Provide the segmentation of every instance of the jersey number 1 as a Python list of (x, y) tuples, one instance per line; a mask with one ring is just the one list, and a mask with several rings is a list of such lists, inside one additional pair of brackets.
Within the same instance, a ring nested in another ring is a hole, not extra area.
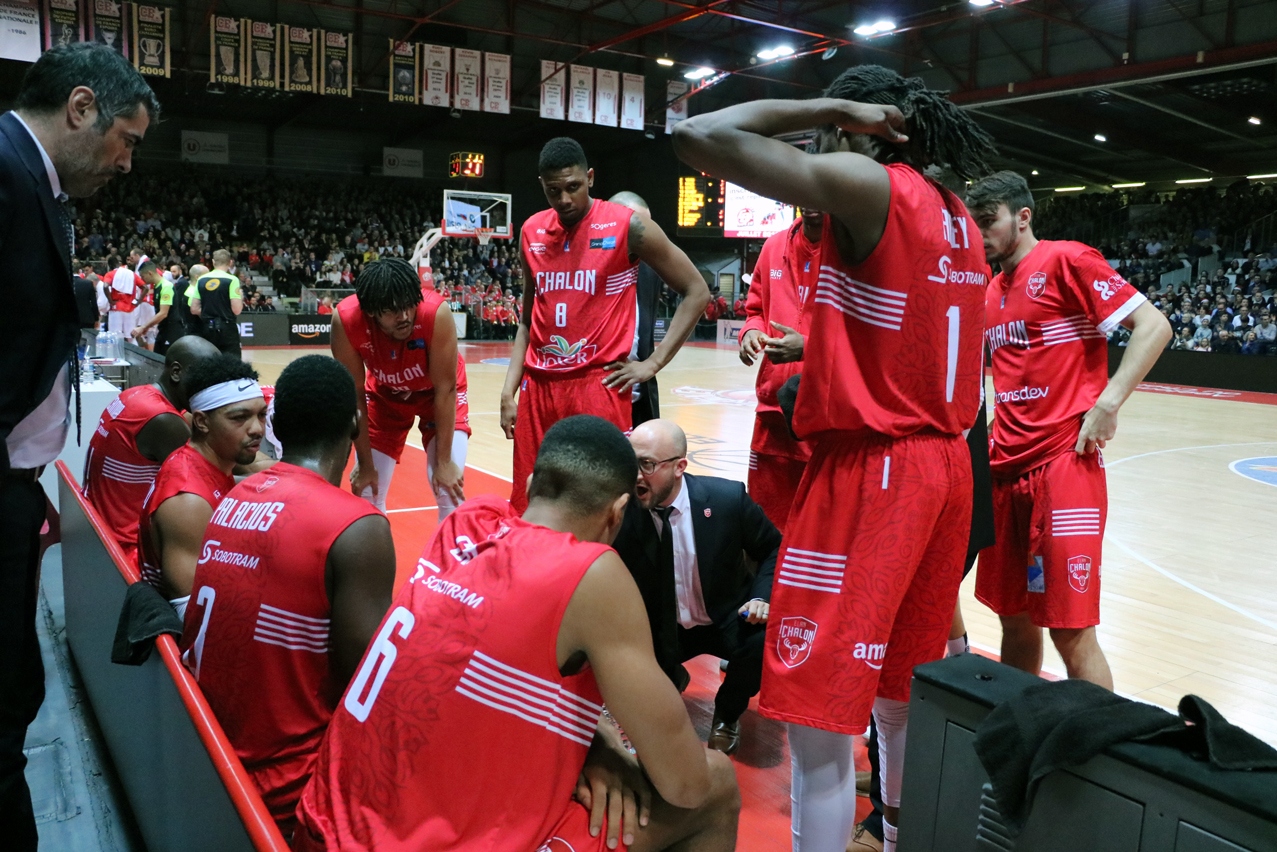
[(948, 320), (947, 343), (947, 360), (945, 394), (946, 402), (952, 403), (955, 385), (959, 343), (959, 333), (960, 323), (959, 308), (956, 304), (948, 308), (946, 315)]
[[(391, 633), (397, 633), (403, 639), (407, 639), (415, 624), (415, 618), (409, 610), (401, 606), (393, 611), (381, 628), (355, 678), (348, 689), (344, 702), (345, 708), (360, 722), (366, 721), (388, 674), (397, 657), (397, 649), (391, 640)], [(372, 684), (365, 699), (360, 699), (371, 678)]]

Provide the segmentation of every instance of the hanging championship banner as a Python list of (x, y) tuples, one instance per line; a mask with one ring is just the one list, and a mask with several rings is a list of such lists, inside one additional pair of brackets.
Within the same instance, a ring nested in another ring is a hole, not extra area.
[(484, 92), (483, 109), (488, 112), (508, 114), (510, 110), (511, 55), (484, 52)]
[(126, 31), (127, 20), (123, 13), (122, 5), (111, 0), (93, 0), (90, 18), (90, 36), (91, 40), (103, 43), (119, 52), (127, 58), (129, 53), (129, 46)]
[(401, 42), (390, 39), (390, 60), (388, 94), (390, 102), (417, 104), (420, 96), (420, 71), (417, 45), (409, 43)]
[(321, 94), (351, 97), (353, 93), (353, 33), (326, 31), (322, 31), (323, 35), (321, 43), (322, 51), (319, 63), (323, 84)]
[(85, 29), (80, 0), (44, 0), (44, 31), (43, 46), (45, 50), (78, 42), (84, 40)]
[(565, 118), (565, 105), (564, 100), (566, 84), (566, 67), (550, 60), (541, 60), (541, 70), (540, 117), (561, 120)]
[(284, 27), (270, 22), (252, 21), (245, 19), (244, 24), (249, 39), (247, 60), (249, 83), (252, 87), (280, 88), (280, 67), (282, 55), (282, 35)]
[(691, 88), (689, 83), (674, 81), (668, 81), (666, 99), (667, 106), (666, 125), (665, 130), (666, 134), (671, 134), (674, 125), (688, 117), (686, 99), (678, 100)]
[(284, 61), (284, 88), (290, 92), (317, 92), (317, 65), (318, 51), (316, 45), (318, 30), (296, 27), (288, 27), (284, 37), (285, 54)]
[(451, 63), (451, 48), (445, 46), (426, 44), (421, 46), (423, 71), (422, 72), (422, 104), (443, 107), (449, 106)]
[(245, 41), (243, 20), (236, 18), (215, 16), (210, 31), (210, 82), (240, 84), (245, 83), (244, 65)]
[(480, 84), (482, 55), (480, 51), (461, 48), (456, 48), (454, 59), (454, 75), (455, 81), (453, 106), (458, 109), (477, 111), (481, 109)]
[(594, 69), (586, 66), (570, 65), (571, 88), (570, 93), (570, 108), (568, 117), (569, 121), (588, 123), (593, 123)]
[(605, 69), (598, 69), (596, 73), (596, 86), (594, 124), (612, 127), (617, 127), (619, 77), (618, 72)]
[(171, 72), (170, 59), (170, 26), (168, 9), (144, 5), (133, 5), (132, 48), (134, 65), (141, 74), (148, 76), (160, 76), (168, 78)]
[(623, 86), (621, 112), (621, 128), (641, 131), (644, 129), (645, 99), (644, 91), (645, 81), (644, 76), (626, 73), (621, 76)]
[(31, 62), (38, 60), (41, 52), (40, 12), (36, 0), (0, 0), (0, 58)]

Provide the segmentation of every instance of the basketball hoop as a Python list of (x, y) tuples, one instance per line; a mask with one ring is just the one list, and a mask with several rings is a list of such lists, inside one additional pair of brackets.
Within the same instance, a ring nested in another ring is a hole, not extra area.
[(487, 246), (492, 238), (496, 228), (475, 227), (474, 232), (480, 246)]

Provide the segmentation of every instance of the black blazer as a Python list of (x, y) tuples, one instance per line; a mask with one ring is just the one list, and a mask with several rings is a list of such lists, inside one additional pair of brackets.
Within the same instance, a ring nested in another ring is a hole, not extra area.
[(10, 324), (0, 339), (0, 371), (5, 377), (0, 383), (0, 473), (9, 469), (5, 440), (15, 426), (47, 397), (61, 368), (69, 363), (79, 336), (79, 319), (73, 290), (70, 248), (62, 225), (62, 213), (52, 195), (52, 187), (36, 143), (11, 112), (0, 116), (0, 258), (10, 272), (0, 283), (0, 302), (23, 307), (23, 322)]
[[(733, 480), (684, 474), (683, 482), (688, 491), (702, 592), (708, 616), (718, 625), (739, 617), (738, 609), (754, 597), (769, 601), (781, 534), (749, 496), (743, 484)], [(673, 574), (658, 571), (659, 541), (651, 514), (631, 499), (614, 545), (642, 592), (659, 658), (664, 668), (677, 650), (669, 645), (676, 640), (677, 604), (673, 596)], [(756, 573), (747, 568), (745, 556), (758, 565)]]

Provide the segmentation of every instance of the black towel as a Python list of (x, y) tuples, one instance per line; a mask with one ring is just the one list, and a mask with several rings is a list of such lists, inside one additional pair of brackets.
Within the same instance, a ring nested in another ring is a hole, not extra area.
[(793, 430), (793, 416), (800, 384), (801, 374), (790, 377), (777, 391), (777, 400), (790, 433), (794, 439), (799, 440)]
[(149, 657), (157, 637), (165, 633), (180, 637), (183, 630), (183, 623), (170, 603), (150, 584), (143, 582), (136, 582), (127, 589), (112, 648), (111, 657), (113, 663), (137, 666), (142, 665)]
[(1187, 695), (1182, 698), (1178, 706), (1180, 716), (1192, 725), (1166, 738), (1158, 738), (1155, 742), (1173, 745), (1199, 759), (1206, 759), (1215, 767), (1226, 770), (1277, 770), (1277, 750), (1243, 729), (1227, 721), (1212, 705), (1196, 695)]

